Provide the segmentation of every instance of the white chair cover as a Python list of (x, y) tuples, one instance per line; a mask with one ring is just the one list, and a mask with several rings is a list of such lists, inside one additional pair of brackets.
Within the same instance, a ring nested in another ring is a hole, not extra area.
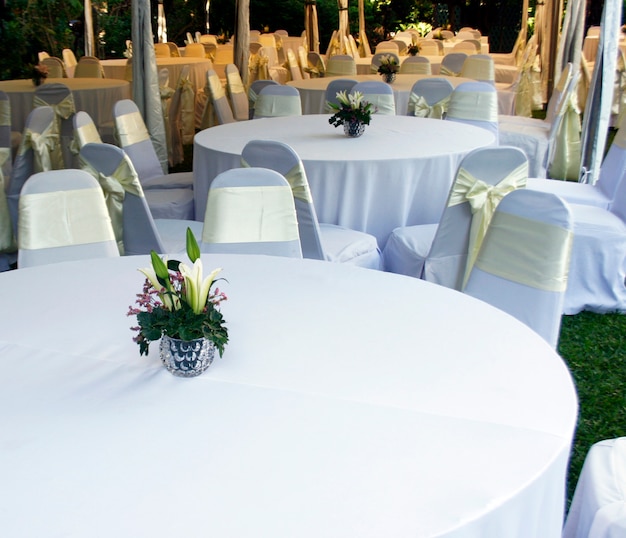
[(74, 77), (79, 78), (105, 78), (104, 71), (99, 58), (90, 56), (84, 56), (79, 60), (74, 73)]
[(168, 44), (166, 43), (155, 43), (154, 45), (155, 57), (158, 58), (167, 58), (171, 57), (170, 48)]
[(302, 115), (302, 108), (300, 95), (297, 89), (291, 86), (279, 85), (270, 85), (264, 87), (259, 93), (255, 104), (254, 113), (254, 118), (274, 117), (285, 116), (293, 116)]
[(430, 78), (419, 80), (414, 83), (410, 93), (407, 114), (419, 117), (425, 117), (437, 119), (443, 119), (447, 111), (449, 100), (454, 88), (450, 82), (444, 78)]
[(373, 55), (371, 59), (370, 70), (371, 68), (372, 73), (377, 73), (379, 68), (381, 64), (381, 60), (384, 58), (394, 58), (398, 66), (400, 65), (400, 59), (397, 53), (390, 51), (385, 52), (378, 52)]
[(302, 45), (299, 45), (297, 51), (297, 57), (299, 66), (301, 73), (302, 79), (309, 79), (311, 76), (310, 72), (308, 69), (308, 60), (306, 51)]
[(262, 168), (241, 168), (229, 170), (218, 175), (210, 185), (200, 247), (202, 252), (262, 254), (302, 258), (296, 213), (291, 189), (285, 178), (275, 171)]
[(626, 535), (626, 461), (626, 437), (614, 439), (604, 440), (594, 444), (589, 451), (578, 479), (574, 496), (571, 503), (561, 538), (620, 538)]
[(275, 81), (270, 79), (262, 79), (260, 80), (256, 80), (251, 83), (248, 90), (249, 112), (249, 119), (253, 119), (254, 110), (258, 95), (263, 88), (268, 85), (275, 85), (279, 84)]
[(352, 56), (344, 55), (334, 55), (328, 59), (326, 67), (326, 77), (336, 76), (340, 76), (344, 77), (353, 76), (357, 74), (356, 64), (354, 59)]
[(65, 66), (62, 60), (56, 57), (51, 57), (49, 56), (43, 59), (40, 59), (40, 62), (48, 68), (48, 76), (51, 78), (67, 78), (67, 74), (65, 68)]
[(207, 96), (205, 109), (203, 114), (203, 118), (201, 124), (202, 128), (207, 128), (216, 125), (231, 123), (236, 121), (234, 117), (221, 82), (215, 70), (209, 69), (206, 74), (207, 78), (207, 83), (204, 90)]
[(505, 196), (496, 209), (464, 290), (467, 294), (487, 302), (512, 315), (530, 327), (555, 348), (558, 343), (564, 298), (567, 282), (573, 236), (572, 229), (572, 216), (565, 202), (556, 195), (523, 189), (519, 189)]
[(321, 55), (314, 51), (309, 51), (307, 54), (307, 66), (305, 69), (310, 75), (311, 78), (317, 78), (326, 76), (326, 66), (324, 61)]
[(430, 61), (427, 57), (423, 56), (407, 56), (401, 64), (399, 74), (424, 74), (428, 75), (432, 74), (432, 70)]
[(32, 110), (26, 120), (23, 135), (13, 167), (8, 187), (6, 191), (11, 219), (14, 232), (17, 232), (18, 203), (21, 190), (27, 179), (34, 173), (51, 170), (52, 166), (51, 153), (55, 147), (59, 145), (59, 137), (56, 127), (56, 117), (52, 107), (43, 106)]
[(195, 43), (188, 43), (185, 48), (184, 55), (186, 57), (190, 57), (205, 58), (206, 56), (205, 49), (203, 44), (193, 42)]
[(11, 148), (10, 103), (7, 94), (3, 92), (0, 95), (0, 271), (4, 271), (9, 269), (11, 261), (7, 253), (15, 253), (16, 247), (10, 213), (6, 196), (6, 189), (11, 171)]
[(436, 40), (429, 39), (425, 39), (420, 41), (419, 46), (419, 50), (420, 54), (427, 56), (441, 56), (441, 50)]
[(339, 104), (337, 97), (337, 93), (344, 91), (347, 93), (351, 92), (353, 87), (357, 84), (357, 81), (353, 79), (343, 78), (331, 80), (328, 84), (325, 91), (325, 102), (324, 111), (333, 115), (334, 111), (330, 107), (328, 103)]
[(295, 54), (292, 49), (287, 49), (287, 59), (290, 72), (291, 76), (291, 79), (295, 81), (303, 79), (301, 71)]
[(447, 54), (446, 54), (442, 60), (440, 70), (440, 74), (446, 76), (460, 76), (464, 62), (468, 56), (465, 52), (452, 52)]
[(519, 31), (519, 32), (513, 47), (510, 53), (491, 53), (491, 55), (497, 65), (504, 65), (517, 66), (523, 48), (525, 44), (524, 39), (527, 31), (524, 29)]
[(396, 114), (394, 94), (391, 86), (381, 81), (365, 81), (357, 83), (352, 89), (351, 92), (362, 92), (364, 100), (375, 106), (375, 114), (394, 115)]
[(420, 278), (459, 290), (462, 288), (465, 277), (470, 271), (493, 213), (500, 199), (509, 192), (524, 186), (527, 176), (527, 160), (519, 149), (506, 147), (490, 147), (475, 150), (466, 155), (460, 165), (439, 225), (433, 224), (402, 227), (393, 231), (383, 251), (386, 270)]
[(481, 49), (477, 49), (475, 43), (467, 41), (462, 41), (455, 44), (452, 49), (453, 53), (461, 52), (465, 53), (469, 55), (475, 54)]
[(74, 136), (75, 145), (78, 152), (85, 144), (92, 143), (101, 143), (102, 140), (95, 124), (87, 112), (79, 111), (73, 116)]
[(227, 64), (225, 69), (227, 89), (234, 118), (238, 121), (249, 120), (249, 106), (248, 97), (238, 69), (234, 64)]
[(286, 178), (292, 189), (298, 222), (299, 233), (303, 257), (350, 264), (373, 269), (382, 269), (382, 261), (375, 237), (366, 233), (330, 224), (319, 224), (303, 164), (296, 152), (288, 145), (278, 141), (254, 140), (247, 143), (242, 152), (242, 165), (267, 168), (277, 171)]
[(446, 118), (448, 120), (474, 125), (488, 130), (494, 134), (496, 138), (496, 145), (498, 140), (498, 105), (497, 92), (492, 84), (482, 82), (465, 82), (457, 86), (450, 97)]
[(153, 219), (149, 206), (132, 163), (122, 149), (112, 145), (95, 143), (85, 145), (81, 150), (81, 167), (97, 179), (104, 192), (107, 207), (121, 254), (130, 255), (149, 254), (152, 249), (161, 254), (184, 252), (186, 245), (186, 228), (191, 228), (198, 241), (202, 231), (202, 222), (174, 219)]
[(484, 82), (489, 82), (495, 85), (495, 66), (493, 61), (489, 55), (475, 54), (467, 57), (463, 64), (460, 76), (473, 79)]
[(73, 137), (73, 127), (72, 118), (76, 111), (76, 108), (71, 90), (65, 84), (55, 83), (44, 84), (35, 88), (33, 100), (33, 107), (50, 106), (54, 110), (56, 119), (55, 123), (55, 127), (60, 137), (60, 144), (55, 146), (51, 154), (52, 162), (52, 168), (57, 169), (70, 168), (74, 165), (74, 161), (71, 149)]
[(64, 48), (62, 51), (62, 57), (68, 77), (73, 77), (76, 66), (78, 62), (74, 53), (70, 48)]
[(381, 53), (387, 53), (392, 52), (399, 56), (399, 52), (398, 43), (393, 41), (382, 41), (376, 45), (375, 54)]
[[(166, 68), (161, 68), (158, 73), (160, 97), (161, 99), (161, 108), (164, 121), (168, 154), (168, 162), (171, 167), (183, 161), (182, 141), (179, 133), (175, 141), (173, 139), (170, 113), (173, 111), (175, 115), (179, 114), (180, 108), (180, 94), (172, 111), (172, 100), (175, 93), (175, 90), (169, 86), (169, 70)], [(169, 48), (166, 43), (157, 43), (154, 45), (164, 45), (167, 49), (169, 58)]]
[(92, 258), (111, 257), (119, 255), (113, 231), (102, 192), (96, 180), (87, 173), (80, 170), (53, 170), (35, 174), (26, 181), (22, 190), (19, 202), (18, 243), (18, 268), (52, 263)]

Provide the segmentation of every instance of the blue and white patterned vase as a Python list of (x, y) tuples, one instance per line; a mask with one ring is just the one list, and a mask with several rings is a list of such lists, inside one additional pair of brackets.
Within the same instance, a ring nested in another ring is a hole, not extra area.
[(160, 358), (167, 370), (177, 377), (194, 377), (203, 373), (211, 364), (213, 360), (215, 352), (215, 346), (213, 342), (205, 338), (201, 338), (189, 341), (172, 338), (166, 335), (162, 335), (160, 343)]

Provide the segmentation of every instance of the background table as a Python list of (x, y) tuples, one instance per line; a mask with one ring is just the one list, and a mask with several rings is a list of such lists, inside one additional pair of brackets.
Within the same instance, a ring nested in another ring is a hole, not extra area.
[[(113, 106), (118, 100), (131, 98), (131, 90), (130, 85), (126, 80), (112, 79), (82, 78), (48, 78), (45, 83), (62, 83), (68, 86), (72, 92), (77, 111), (82, 110), (89, 113), (96, 125), (100, 128), (106, 125), (110, 127), (113, 123), (113, 117), (112, 112)], [(23, 131), (26, 118), (33, 108), (34, 85), (31, 80), (10, 80), (8, 81), (0, 81), (0, 89), (8, 94), (11, 106), (11, 128), (16, 131)]]
[(196, 219), (204, 218), (209, 185), (215, 176), (228, 169), (239, 167), (241, 151), (247, 142), (254, 139), (271, 139), (287, 143), (299, 154), (304, 164), (320, 222), (341, 225), (374, 234), (382, 249), (394, 227), (414, 224), (439, 222), (459, 162), (471, 150), (495, 143), (493, 135), (486, 130), (460, 123), (403, 116), (374, 115), (363, 136), (355, 139), (346, 137), (341, 127), (336, 129), (327, 122), (330, 115), (309, 115), (296, 117), (269, 118), (233, 123), (210, 128), (197, 134), (194, 140), (194, 188)]
[[(115, 258), (18, 270), (0, 275), (0, 297), (8, 315), (0, 326), (2, 373), (0, 380), (0, 536), (57, 536), (293, 538), (348, 537), (560, 538), (565, 494), (565, 473), (578, 408), (572, 381), (561, 359), (541, 338), (509, 316), (465, 295), (415, 279), (326, 262), (232, 255), (204, 257), (205, 268), (224, 267), (222, 288), (230, 296), (223, 309), (232, 337), (225, 354), (197, 379), (176, 379), (161, 366), (154, 343), (149, 357), (140, 357), (129, 328), (135, 321), (124, 314), (144, 281), (136, 268), (149, 266), (149, 257)], [(39, 301), (24, 301), (25, 292)]]

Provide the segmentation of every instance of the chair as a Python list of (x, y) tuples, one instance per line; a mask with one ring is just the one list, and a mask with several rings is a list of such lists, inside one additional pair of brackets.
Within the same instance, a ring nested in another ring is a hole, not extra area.
[(95, 57), (88, 56), (84, 56), (79, 59), (74, 75), (77, 78), (105, 78), (103, 68), (99, 59)]
[(485, 82), (495, 85), (495, 66), (493, 61), (489, 55), (475, 54), (467, 57), (463, 64), (460, 75), (461, 77), (470, 78), (478, 81)]
[(452, 52), (449, 54), (456, 53), (465, 53), (468, 55), (476, 54), (477, 52), (476, 48), (474, 44), (467, 41), (462, 41), (455, 44), (452, 48)]
[(250, 42), (249, 46), (250, 54), (253, 55), (258, 54), (259, 50), (264, 46), (261, 43), (257, 42)]
[(184, 57), (191, 57), (204, 58), (206, 57), (204, 45), (200, 43), (194, 43), (188, 43), (185, 48)]
[(339, 76), (345, 77), (348, 76), (353, 76), (357, 74), (356, 64), (354, 59), (352, 56), (344, 55), (335, 55), (328, 59), (326, 67), (326, 77)]
[(180, 57), (180, 52), (178, 47), (175, 43), (171, 42), (166, 43), (169, 48), (171, 57)]
[(390, 85), (380, 81), (365, 81), (356, 83), (351, 92), (359, 92), (363, 94), (364, 101), (370, 102), (375, 108), (375, 114), (392, 115), (396, 114), (394, 94)]
[[(383, 252), (385, 267), (388, 271), (424, 279), (454, 289), (461, 290), (475, 258), (494, 210), (502, 197), (509, 192), (524, 186), (528, 175), (528, 166), (526, 156), (518, 148), (500, 147), (478, 148), (467, 154), (460, 164), (439, 224), (428, 224), (403, 227), (395, 229), (390, 236)], [(480, 197), (478, 186), (488, 190), (489, 196)]]
[(250, 36), (249, 38), (250, 42), (258, 42), (258, 40), (261, 34), (261, 32), (257, 30), (250, 30), (249, 35)]
[(297, 89), (291, 86), (279, 85), (268, 85), (263, 88), (258, 95), (254, 110), (254, 118), (276, 117), (289, 116), (297, 116), (302, 115), (302, 109), (300, 95)]
[(71, 49), (65, 47), (62, 51), (62, 57), (68, 77), (73, 77), (76, 66), (78, 62), (74, 53)]
[(465, 82), (457, 86), (451, 94), (447, 112), (445, 119), (477, 126), (488, 130), (494, 134), (497, 146), (498, 142), (498, 105), (497, 92), (493, 85), (483, 82)]
[(292, 49), (287, 49), (287, 58), (290, 74), (291, 72), (291, 79), (295, 81), (303, 79), (297, 59), (295, 54)]
[(307, 54), (303, 46), (299, 45), (297, 51), (297, 57), (299, 66), (301, 73), (303, 79), (310, 79), (310, 71), (308, 71), (308, 63)]
[(202, 223), (197, 221), (173, 219), (153, 219), (150, 209), (137, 175), (131, 161), (122, 149), (114, 145), (98, 143), (89, 143), (82, 147), (80, 154), (81, 168), (96, 177), (104, 193), (107, 207), (121, 254), (128, 255), (149, 254), (152, 249), (161, 254), (185, 252), (186, 244), (186, 228), (191, 228), (196, 238), (200, 238), (202, 231)]
[(463, 65), (468, 56), (465, 52), (452, 52), (445, 55), (442, 60), (440, 70), (440, 75), (451, 76), (459, 76), (462, 70)]
[(393, 39), (389, 42), (396, 44), (398, 49), (398, 54), (401, 56), (406, 55), (408, 46), (406, 42), (404, 40), (400, 39)]
[(51, 78), (67, 78), (67, 73), (66, 73), (64, 64), (62, 60), (56, 57), (52, 57), (48, 57), (43, 59), (39, 62), (44, 65), (48, 68), (48, 76)]
[(450, 30), (440, 30), (441, 36), (444, 40), (449, 40), (454, 39), (454, 32), (453, 32)]
[(509, 65), (513, 66), (518, 65), (518, 61), (520, 57), (523, 48), (525, 44), (524, 41), (525, 31), (520, 30), (517, 37), (511, 52), (509, 53), (490, 53), (490, 55), (493, 59), (496, 65)]
[[(194, 220), (193, 180), (193, 173), (184, 172), (164, 175), (162, 168), (144, 122), (134, 102), (130, 100), (120, 100), (114, 106), (113, 112), (120, 145), (128, 155), (136, 170), (143, 188), (146, 192), (149, 205), (154, 218), (174, 218), (186, 220)], [(158, 192), (152, 193), (147, 192), (153, 190)]]
[(45, 51), (42, 51), (38, 52), (38, 61), (41, 62), (45, 59), (50, 57), (49, 53)]
[(249, 119), (253, 119), (254, 110), (256, 102), (259, 93), (265, 86), (272, 85), (279, 85), (276, 81), (268, 79), (262, 79), (260, 80), (256, 80), (250, 84), (248, 91), (249, 113)]
[(195, 42), (192, 34), (190, 33), (192, 32), (187, 31), (186, 34), (185, 45), (193, 44)]
[(573, 231), (572, 215), (565, 202), (556, 195), (523, 189), (506, 194), (496, 209), (467, 282), (464, 293), (486, 302), (510, 314), (531, 328), (556, 349), (558, 342), (572, 245)]
[(421, 55), (432, 56), (438, 56), (442, 55), (443, 48), (438, 40), (430, 39), (423, 39), (419, 44), (419, 51)]
[(303, 257), (334, 262), (347, 263), (373, 269), (382, 269), (381, 255), (375, 237), (369, 234), (330, 224), (319, 224), (303, 164), (296, 152), (289, 146), (283, 142), (264, 140), (254, 140), (247, 143), (242, 152), (242, 164), (246, 166), (268, 168), (274, 170), (284, 176), (290, 184), (293, 193)]
[(529, 40), (522, 54), (520, 65), (514, 79), (510, 84), (500, 83), (496, 83), (496, 87), (498, 91), (499, 103), (499, 117), (513, 115), (531, 118), (532, 113), (533, 87), (533, 73), (537, 50), (537, 38), (535, 34)]
[(302, 254), (298, 232), (298, 226), (292, 191), (284, 177), (272, 170), (261, 168), (240, 168), (225, 171), (214, 178), (210, 185), (200, 247), (202, 252), (219, 253), (261, 254), (301, 258)]
[(394, 58), (398, 66), (400, 64), (400, 60), (398, 54), (393, 52), (376, 52), (372, 57), (370, 65), (371, 72), (377, 73), (383, 59), (390, 58)]
[(22, 268), (68, 261), (119, 256), (111, 223), (102, 192), (96, 180), (83, 170), (53, 170), (34, 174), (27, 180), (22, 189), (19, 201), (18, 238), (18, 267)]
[(357, 84), (357, 81), (353, 79), (334, 79), (329, 82), (325, 91), (325, 102), (324, 111), (331, 114), (335, 112), (329, 107), (329, 103), (338, 104), (337, 93), (344, 91), (347, 93), (351, 92), (353, 87)]
[(56, 129), (60, 136), (60, 144), (56, 146), (51, 153), (53, 169), (72, 168), (74, 159), (71, 150), (71, 145), (73, 138), (73, 129), (72, 118), (76, 111), (74, 100), (71, 90), (65, 85), (60, 83), (48, 83), (35, 88), (33, 100), (33, 107), (46, 106), (50, 106), (54, 110), (56, 119)]
[(167, 58), (171, 57), (170, 48), (168, 44), (166, 43), (155, 43), (154, 45), (155, 57)]
[(617, 538), (626, 535), (626, 513), (624, 509), (625, 490), (624, 463), (626, 459), (626, 437), (603, 440), (594, 444), (587, 453), (567, 516), (563, 530), (562, 538)]
[(13, 254), (16, 250), (12, 223), (6, 195), (6, 190), (11, 173), (12, 167), (12, 140), (11, 123), (10, 102), (8, 96), (5, 92), (0, 91), (0, 272), (8, 270), (14, 258)]
[(203, 128), (235, 122), (235, 119), (221, 82), (215, 70), (209, 69), (206, 75), (207, 79), (207, 83), (205, 87), (205, 93), (208, 93), (203, 118), (201, 124)]
[(307, 52), (307, 66), (305, 69), (310, 75), (311, 78), (315, 78), (324, 77), (326, 74), (326, 68), (325, 63), (322, 57), (319, 53), (313, 51)]
[(171, 93), (171, 101), (167, 112), (166, 125), (166, 129), (168, 137), (168, 159), (171, 166), (173, 166), (184, 161), (184, 154), (183, 145), (192, 144), (195, 131), (195, 94), (194, 89), (189, 77), (190, 66), (184, 65), (181, 71), (174, 90), (167, 88)]
[(425, 117), (437, 119), (443, 119), (447, 111), (449, 100), (454, 88), (449, 80), (442, 78), (429, 78), (416, 81), (413, 86), (410, 93), (407, 114), (419, 117)]
[(87, 112), (79, 111), (73, 117), (74, 138), (75, 146), (78, 151), (88, 143), (102, 143), (102, 140), (96, 126), (91, 117)]
[(424, 56), (408, 56), (400, 65), (399, 74), (419, 74), (432, 75), (432, 70), (430, 60)]
[(274, 32), (275, 35), (285, 36), (283, 37), (288, 37), (289, 34), (288, 34), (287, 30), (281, 29), (279, 29)]
[(226, 86), (234, 118), (238, 121), (249, 120), (249, 104), (247, 95), (238, 68), (233, 64), (228, 64), (225, 69), (226, 77)]
[(11, 131), (11, 105), (9, 97), (7, 93), (0, 90), (0, 177), (9, 178), (12, 170), (12, 165), (13, 157), (17, 152), (22, 137), (21, 132)]
[(618, 130), (608, 151), (603, 160), (597, 181), (593, 184), (589, 184), (569, 181), (555, 180), (550, 180), (542, 178), (529, 178), (526, 188), (543, 192), (549, 192), (559, 196), (569, 203), (575, 204), (592, 205), (605, 209), (609, 209), (614, 201), (617, 189), (626, 176), (626, 115), (623, 115), (620, 121)]
[(380, 53), (393, 53), (399, 56), (398, 42), (388, 41), (382, 41), (377, 44), (375, 50), (375, 54)]

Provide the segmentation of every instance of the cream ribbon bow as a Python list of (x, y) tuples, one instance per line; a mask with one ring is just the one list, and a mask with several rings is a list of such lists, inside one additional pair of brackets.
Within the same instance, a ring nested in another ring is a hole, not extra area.
[(52, 127), (42, 133), (38, 133), (28, 129), (25, 130), (24, 136), (21, 148), (22, 152), (32, 148), (34, 159), (34, 172), (40, 172), (52, 170), (52, 160), (51, 153), (58, 147), (59, 141), (59, 135)]
[(449, 100), (449, 96), (431, 105), (429, 105), (425, 98), (412, 92), (409, 98), (409, 110), (413, 110), (414, 115), (417, 117), (427, 118), (442, 119), (447, 107)]
[(106, 175), (93, 168), (90, 163), (80, 158), (81, 168), (89, 173), (97, 179), (104, 193), (107, 208), (112, 224), (116, 241), (121, 255), (124, 253), (123, 240), (123, 203), (126, 191), (139, 197), (143, 197), (143, 191), (139, 182), (137, 174), (133, 166), (127, 159), (123, 159), (111, 175)]
[(181, 127), (183, 144), (190, 144), (193, 142), (193, 138), (195, 131), (195, 92), (193, 84), (189, 79), (185, 78), (180, 81), (179, 86), (181, 90)]
[(456, 77), (460, 76), (460, 72), (455, 72), (443, 65), (441, 65), (440, 70), (440, 75), (447, 76), (451, 76)]
[(36, 95), (33, 100), (33, 104), (34, 108), (42, 106), (50, 106), (54, 111), (56, 116), (62, 119), (68, 119), (72, 114), (76, 112), (73, 96), (70, 94), (57, 104), (51, 104), (45, 101)]
[(525, 186), (528, 175), (528, 163), (523, 163), (495, 185), (490, 185), (475, 177), (463, 168), (460, 168), (447, 206), (452, 206), (467, 202), (471, 205), (472, 219), (470, 229), (467, 260), (463, 282), (462, 290), (465, 286), (470, 272), (473, 266), (496, 208), (502, 198), (508, 193), (514, 190)]
[[(305, 170), (303, 168), (301, 164), (296, 164), (292, 169), (287, 172), (284, 176), (291, 188), (294, 198), (299, 199), (307, 203), (313, 203), (312, 197), (306, 176)], [(251, 167), (242, 157), (241, 161), (242, 167)]]
[(13, 252), (16, 248), (13, 232), (12, 224), (5, 191), (4, 178), (4, 174), (2, 168), (9, 158), (11, 150), (10, 148), (0, 148), (0, 252)]

